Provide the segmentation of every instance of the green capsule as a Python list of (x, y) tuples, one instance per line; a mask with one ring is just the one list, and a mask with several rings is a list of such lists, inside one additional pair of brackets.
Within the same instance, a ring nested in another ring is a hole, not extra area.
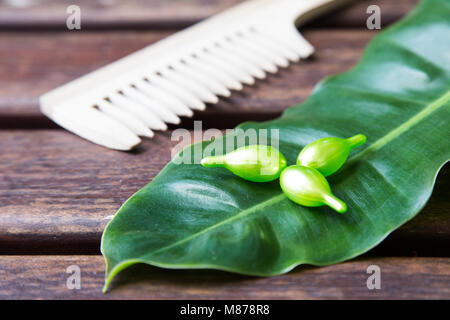
[(294, 165), (285, 169), (280, 176), (280, 184), (283, 191), (288, 198), (294, 202), (301, 205), (311, 207), (316, 207), (324, 205), (327, 205), (340, 213), (343, 213), (347, 211), (347, 205), (341, 200), (332, 194), (330, 187), (325, 177), (317, 170), (313, 168), (298, 165)]
[(222, 156), (213, 156), (202, 159), (201, 164), (205, 167), (224, 167), (243, 179), (255, 182), (269, 182), (277, 179), (287, 164), (285, 157), (275, 148), (263, 145), (252, 145), (250, 146), (242, 147)]
[(301, 151), (297, 159), (297, 164), (304, 166), (311, 167), (316, 169), (325, 176), (328, 176), (334, 173), (340, 169), (347, 159), (351, 150), (365, 143), (367, 138), (361, 134), (359, 134), (347, 139), (335, 138), (333, 137), (320, 139), (309, 144)]

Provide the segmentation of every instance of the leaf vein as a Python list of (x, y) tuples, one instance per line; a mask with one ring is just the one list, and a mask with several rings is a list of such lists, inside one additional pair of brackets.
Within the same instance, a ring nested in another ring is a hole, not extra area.
[(185, 238), (171, 244), (167, 246), (161, 248), (145, 256), (149, 257), (157, 254), (163, 251), (165, 251), (182, 244), (187, 242), (220, 227), (226, 224), (242, 218), (258, 210), (266, 208), (287, 198), (283, 194), (279, 194), (278, 196), (272, 197), (265, 201), (251, 207), (250, 207), (231, 217), (223, 220), (211, 226), (191, 235), (191, 236)]

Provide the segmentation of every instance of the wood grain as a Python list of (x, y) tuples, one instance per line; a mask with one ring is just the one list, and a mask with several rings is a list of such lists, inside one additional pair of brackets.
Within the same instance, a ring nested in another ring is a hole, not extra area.
[[(0, 150), (6, 150), (0, 158), (0, 254), (11, 253), (53, 253), (57, 254), (80, 253), (98, 253), (101, 234), (109, 219), (126, 199), (153, 179), (156, 175), (171, 159), (171, 148), (177, 146), (178, 141), (171, 141), (171, 132), (157, 133), (155, 138), (144, 142), (141, 148), (133, 153), (118, 152), (97, 146), (65, 131), (55, 130), (2, 130), (0, 134)], [(435, 192), (426, 208), (413, 220), (395, 232), (381, 245), (374, 250), (371, 254), (416, 255), (441, 255), (448, 256), (448, 247), (450, 243), (449, 176), (449, 170), (443, 170), (439, 177)]]
[[(104, 272), (103, 258), (98, 255), (101, 234), (106, 223), (127, 198), (151, 180), (171, 158), (171, 149), (178, 142), (170, 140), (171, 132), (159, 133), (134, 153), (124, 153), (103, 149), (62, 130), (48, 130), (58, 128), (38, 111), (38, 96), (43, 93), (171, 34), (235, 4), (241, 0), (101, 0), (35, 0), (25, 7), (12, 7), (9, 0), (0, 0), (0, 299), (330, 299), (450, 299), (450, 261), (448, 249), (450, 245), (449, 165), (442, 170), (430, 201), (418, 216), (394, 232), (378, 246), (357, 260), (323, 268), (302, 266), (285, 275), (271, 278), (254, 278), (213, 271), (164, 270), (142, 265), (125, 270), (113, 284), (113, 291), (106, 295), (101, 294)], [(367, 5), (376, 4), (381, 7), (383, 28), (396, 21), (416, 5), (418, 0), (373, 0), (363, 1), (320, 19), (302, 28), (302, 33), (317, 49), (316, 57), (299, 63), (245, 90), (193, 117), (203, 121), (204, 127), (230, 128), (245, 120), (264, 120), (274, 118), (288, 107), (305, 100), (316, 83), (326, 76), (347, 70), (358, 62), (365, 46), (376, 33), (366, 29)], [(66, 32), (66, 9), (69, 4), (81, 5), (82, 13), (82, 32)], [(366, 287), (366, 268), (372, 264), (380, 265), (382, 273), (382, 290), (369, 291)], [(71, 265), (79, 265), (82, 273), (82, 290), (68, 290), (66, 268)], [(193, 120), (185, 118), (181, 126), (190, 128)], [(73, 254), (97, 254), (91, 256)]]
[[(89, 34), (54, 32), (26, 33), (0, 33), (0, 108), (0, 128), (12, 128), (49, 127), (54, 125), (40, 113), (38, 102), (39, 95), (156, 41), (170, 34), (170, 32), (131, 32), (87, 33)], [(221, 128), (229, 128), (247, 120), (268, 120), (280, 115), (286, 108), (304, 101), (318, 82), (326, 76), (348, 70), (358, 62), (366, 45), (376, 33), (371, 31), (339, 30), (308, 30), (304, 34), (316, 48), (317, 52), (313, 58), (294, 64), (289, 69), (284, 69), (251, 87), (247, 87), (241, 92), (235, 92), (230, 99), (222, 99), (220, 103), (209, 107), (206, 111), (197, 113), (193, 119), (204, 121), (204, 125)], [(191, 120), (185, 119), (183, 126), (187, 127), (191, 126)]]
[[(151, 0), (147, 1), (139, 0), (105, 0), (101, 1), (79, 0), (34, 0), (24, 6), (11, 6), (9, 1), (2, 0), (0, 4), (0, 28), (11, 30), (13, 28), (50, 28), (65, 29), (67, 16), (66, 10), (69, 5), (75, 4), (80, 6), (82, 15), (82, 29), (115, 28), (179, 28), (188, 26), (243, 1), (240, 0)], [(419, 0), (376, 0), (360, 1), (334, 14), (330, 14), (313, 23), (310, 27), (365, 27), (368, 15), (365, 11), (369, 5), (380, 5), (383, 25), (387, 25), (397, 20), (411, 10), (417, 4)]]
[[(0, 275), (2, 282), (0, 289), (0, 299), (233, 299), (244, 300), (261, 299), (265, 300), (280, 299), (450, 299), (450, 258), (380, 258), (360, 259), (336, 265), (321, 268), (306, 266), (301, 266), (284, 275), (268, 278), (248, 277), (210, 270), (168, 270), (155, 268), (145, 265), (133, 266), (119, 274), (110, 291), (105, 295), (101, 293), (104, 274), (104, 265), (103, 258), (98, 256), (0, 256)], [(368, 290), (366, 283), (369, 276), (366, 270), (369, 265), (378, 265), (381, 271), (381, 290)], [(79, 266), (81, 271), (81, 289), (69, 290), (65, 284), (70, 274), (66, 273), (67, 268), (73, 265)]]

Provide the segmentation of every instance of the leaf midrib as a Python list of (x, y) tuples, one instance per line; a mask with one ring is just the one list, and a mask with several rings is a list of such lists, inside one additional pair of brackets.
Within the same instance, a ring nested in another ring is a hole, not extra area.
[[(399, 126), (390, 131), (385, 135), (377, 140), (364, 150), (353, 157), (347, 164), (353, 163), (365, 156), (380, 149), (385, 145), (413, 127), (415, 125), (443, 106), (450, 101), (450, 90), (429, 104), (421, 111)], [(147, 258), (187, 242), (231, 222), (242, 218), (260, 209), (266, 208), (274, 204), (287, 199), (282, 192), (281, 194), (272, 197), (258, 204), (246, 209), (234, 216), (223, 220), (190, 236), (173, 243), (167, 246), (161, 248), (144, 256)]]
[(277, 203), (285, 198), (284, 194), (280, 194), (270, 198), (258, 204), (248, 208), (242, 211), (238, 214), (231, 217), (223, 220), (215, 224), (196, 233), (195, 233), (188, 237), (178, 241), (168, 246), (159, 249), (149, 254), (148, 256), (154, 255), (158, 253), (179, 245), (208, 232), (214, 229), (218, 228), (223, 225), (231, 222), (235, 220), (240, 219), (254, 212), (268, 207), (275, 203)]
[(350, 162), (352, 163), (367, 155), (369, 153), (371, 153), (380, 149), (385, 145), (401, 135), (407, 131), (421, 121), (427, 117), (432, 113), (440, 108), (450, 101), (450, 90), (447, 92), (427, 106), (421, 111), (412, 117), (401, 125), (392, 130), (365, 149), (353, 157)]

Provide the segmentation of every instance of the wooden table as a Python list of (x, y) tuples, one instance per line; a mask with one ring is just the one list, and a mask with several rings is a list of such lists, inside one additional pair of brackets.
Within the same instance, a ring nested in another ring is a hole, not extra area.
[[(333, 266), (318, 268), (302, 266), (285, 275), (269, 278), (255, 278), (214, 271), (172, 271), (143, 266), (132, 267), (121, 274), (107, 295), (101, 293), (104, 274), (104, 263), (99, 251), (99, 241), (105, 224), (127, 198), (150, 181), (170, 159), (171, 149), (176, 142), (170, 142), (171, 132), (158, 133), (154, 139), (145, 141), (136, 152), (128, 153), (109, 150), (92, 144), (58, 127), (40, 113), (38, 106), (38, 95), (160, 39), (240, 1), (236, 0), (137, 1), (79, 1), (39, 0), (39, 4), (24, 8), (12, 8), (0, 2), (0, 299), (116, 299), (121, 298), (166, 299), (263, 299), (370, 298), (450, 298), (450, 261), (448, 248), (450, 243), (449, 170), (444, 168), (440, 174), (433, 196), (424, 210), (414, 219), (393, 233), (378, 247), (355, 260)], [(400, 18), (414, 7), (416, 0), (374, 0), (362, 2), (323, 18), (303, 28), (304, 35), (317, 49), (316, 57), (299, 63), (246, 89), (194, 116), (206, 128), (230, 128), (246, 120), (265, 120), (278, 116), (285, 109), (306, 99), (317, 82), (326, 76), (347, 70), (357, 63), (366, 45), (377, 32), (365, 29), (366, 9), (369, 4), (378, 4), (382, 11), (382, 26), (386, 27)], [(65, 30), (66, 8), (71, 3), (79, 4), (82, 11), (82, 32)], [(367, 267), (373, 264), (380, 266), (382, 273), (382, 290), (367, 290)], [(81, 269), (82, 290), (68, 290), (66, 268), (77, 264)], [(183, 119), (183, 127), (192, 128), (192, 119)]]

